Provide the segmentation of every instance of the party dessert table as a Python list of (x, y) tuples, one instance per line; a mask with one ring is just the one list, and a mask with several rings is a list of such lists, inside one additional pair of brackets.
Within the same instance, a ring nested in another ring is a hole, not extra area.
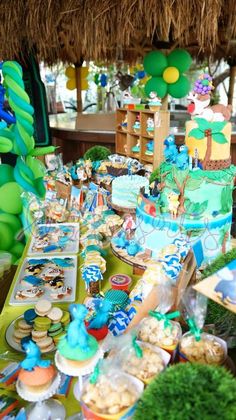
[[(19, 264), (13, 281), (7, 296), (0, 318), (0, 329), (1, 333), (0, 338), (0, 347), (1, 351), (0, 362), (0, 370), (4, 368), (10, 362), (20, 362), (23, 357), (23, 353), (17, 352), (6, 343), (6, 332), (10, 324), (26, 311), (28, 309), (32, 308), (33, 305), (12, 306), (9, 304), (11, 295), (14, 289), (17, 277), (21, 268), (21, 264)], [(108, 281), (109, 277), (119, 272), (132, 276), (133, 281), (131, 286), (135, 285), (139, 277), (132, 275), (132, 267), (129, 266), (115, 257), (109, 248), (107, 248), (107, 256), (106, 258), (109, 263), (106, 270), (102, 284), (102, 290), (104, 291), (109, 288), (109, 283)], [(70, 387), (69, 393), (67, 398), (59, 399), (64, 404), (66, 411), (66, 417), (74, 415), (80, 411), (80, 405), (74, 396), (73, 389), (76, 382), (77, 378), (74, 378)], [(78, 254), (77, 285), (76, 296), (75, 303), (83, 303), (86, 296), (85, 284), (81, 277), (81, 272), (80, 268), (82, 260)], [(4, 394), (20, 399), (15, 392), (0, 388), (0, 395)], [(68, 303), (58, 303), (55, 305), (65, 311), (68, 307)], [(22, 257), (22, 262), (28, 253), (29, 242)], [(46, 358), (53, 359), (54, 357), (54, 352), (46, 354)], [(26, 402), (21, 401), (23, 406)]]

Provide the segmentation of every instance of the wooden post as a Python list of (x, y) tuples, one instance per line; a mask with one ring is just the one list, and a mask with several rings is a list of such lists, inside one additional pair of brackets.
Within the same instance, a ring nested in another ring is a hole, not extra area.
[(228, 104), (232, 105), (233, 101), (234, 89), (236, 73), (236, 65), (232, 65), (234, 66), (230, 66), (230, 78), (229, 82), (228, 99)]
[(162, 103), (162, 105), (161, 110), (164, 111), (168, 111), (168, 95), (167, 95), (163, 98)]
[(82, 112), (83, 109), (82, 104), (81, 86), (81, 64), (75, 64), (76, 77), (76, 81), (77, 97), (77, 112)]

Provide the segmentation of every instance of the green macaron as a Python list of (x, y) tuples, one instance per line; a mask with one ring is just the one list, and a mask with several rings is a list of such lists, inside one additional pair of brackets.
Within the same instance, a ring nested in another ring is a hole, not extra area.
[(36, 317), (34, 321), (34, 329), (37, 331), (46, 331), (50, 328), (51, 324), (51, 320), (45, 317)]
[(63, 328), (61, 324), (62, 323), (55, 323), (57, 324), (52, 324), (48, 331), (48, 335), (51, 337), (53, 337), (63, 332)]
[(70, 322), (70, 313), (67, 311), (63, 311), (63, 315), (60, 321), (62, 324), (63, 325), (65, 326), (66, 325)]

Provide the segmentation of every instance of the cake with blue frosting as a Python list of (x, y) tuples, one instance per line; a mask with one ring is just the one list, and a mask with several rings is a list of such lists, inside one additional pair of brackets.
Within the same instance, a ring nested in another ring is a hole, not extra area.
[(126, 175), (115, 178), (112, 183), (112, 204), (120, 207), (131, 208), (136, 208), (137, 204), (137, 198), (140, 192), (140, 188), (144, 188), (145, 194), (149, 194), (149, 183), (148, 179), (142, 176), (136, 175)]

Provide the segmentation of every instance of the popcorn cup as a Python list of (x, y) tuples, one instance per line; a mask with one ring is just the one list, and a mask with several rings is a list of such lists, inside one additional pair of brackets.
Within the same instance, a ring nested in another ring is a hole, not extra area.
[[(138, 400), (142, 393), (144, 388), (144, 386), (143, 382), (130, 375), (123, 373), (122, 372), (121, 376), (125, 377), (130, 380), (130, 381), (134, 386), (136, 388), (137, 394), (137, 400), (132, 406), (127, 408), (116, 414), (101, 414), (97, 412), (92, 410), (83, 402), (82, 398), (80, 398), (81, 409), (84, 417), (85, 419), (90, 420), (130, 420), (133, 418), (136, 408)], [(88, 382), (88, 380), (85, 384), (84, 388), (85, 388)], [(82, 392), (83, 394), (83, 389)]]
[(132, 281), (131, 277), (127, 276), (129, 275), (121, 274), (115, 274), (109, 278), (109, 281), (111, 285), (111, 288), (115, 290), (121, 290), (128, 291)]
[[(216, 336), (209, 334), (203, 333), (202, 332), (203, 340), (205, 336), (206, 341), (208, 337), (209, 340), (213, 340), (220, 344), (220, 345), (222, 348), (224, 355), (219, 363), (208, 363), (211, 364), (223, 365), (225, 363), (227, 356), (227, 343), (222, 339)], [(193, 363), (195, 363), (195, 362), (195, 361), (189, 359), (184, 353), (185, 352), (181, 351), (181, 342), (178, 349), (179, 362), (182, 363), (188, 362)], [(196, 360), (196, 364), (197, 363), (208, 364), (206, 361), (202, 361), (199, 359), (200, 360)], [(190, 337), (190, 333), (188, 332), (183, 335), (182, 339), (189, 335)], [(192, 336), (193, 338), (193, 340), (195, 340), (194, 336)]]
[[(145, 385), (147, 385), (158, 375), (166, 368), (170, 361), (171, 357), (169, 353), (162, 349), (158, 347), (145, 342), (137, 341), (137, 343), (142, 349), (147, 348), (148, 348), (159, 355), (164, 365), (162, 370), (161, 371), (156, 373), (152, 376), (146, 379), (136, 378), (142, 381)], [(125, 364), (124, 362), (123, 368), (125, 371)], [(135, 378), (136, 376), (132, 373)]]

